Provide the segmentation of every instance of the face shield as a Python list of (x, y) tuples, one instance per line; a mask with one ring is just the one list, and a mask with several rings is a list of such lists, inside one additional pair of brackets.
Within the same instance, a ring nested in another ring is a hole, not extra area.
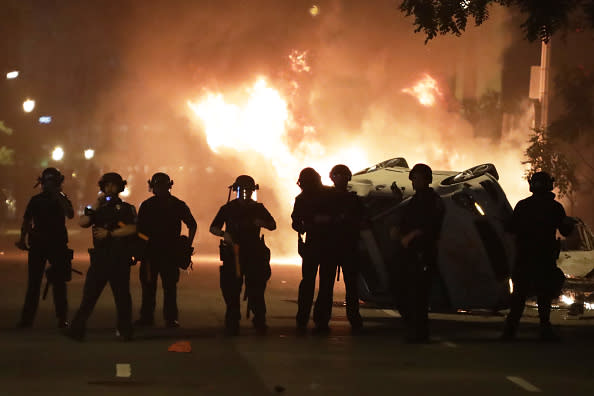
[(236, 199), (245, 200), (249, 200), (250, 198), (255, 201), (257, 201), (257, 188), (255, 191), (254, 189), (243, 186), (235, 186), (234, 190), (236, 198)]

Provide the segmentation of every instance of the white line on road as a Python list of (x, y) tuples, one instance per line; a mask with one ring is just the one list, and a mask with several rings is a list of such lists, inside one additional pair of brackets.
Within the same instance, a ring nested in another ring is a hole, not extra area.
[(444, 338), (438, 337), (434, 337), (434, 340), (441, 343), (441, 345), (452, 348), (456, 348), (459, 346), (453, 342), (442, 339)]
[(116, 363), (116, 377), (122, 377), (127, 378), (131, 377), (131, 365), (126, 363)]
[(506, 378), (520, 387), (529, 392), (541, 392), (541, 390), (537, 387), (520, 377), (512, 376), (507, 376)]
[(386, 309), (381, 310), (388, 315), (394, 317), (400, 317), (400, 315), (394, 310)]

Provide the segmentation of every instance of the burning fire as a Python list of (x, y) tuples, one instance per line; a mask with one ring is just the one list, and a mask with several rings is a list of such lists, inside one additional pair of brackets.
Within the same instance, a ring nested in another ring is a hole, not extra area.
[[(227, 97), (239, 98), (234, 102), (228, 101), (222, 93), (209, 92), (196, 101), (189, 101), (188, 105), (202, 125), (209, 146), (215, 153), (246, 153), (248, 158), (246, 166), (247, 171), (254, 171), (257, 179), (261, 179), (265, 176), (272, 176), (271, 184), (278, 187), (280, 201), (287, 203), (288, 212), (294, 198), (299, 192), (299, 188), (295, 185), (300, 170), (307, 166), (312, 166), (320, 172), (325, 183), (330, 184), (328, 175), (331, 168), (338, 163), (343, 163), (355, 170), (361, 169), (369, 165), (369, 160), (361, 148), (348, 145), (332, 152), (317, 141), (315, 128), (309, 125), (303, 126), (297, 125), (282, 94), (268, 84), (265, 78), (260, 77), (254, 84), (239, 93), (233, 93)], [(289, 143), (289, 131), (299, 130), (303, 136), (302, 141), (292, 147)], [(269, 175), (269, 169), (273, 171), (274, 175)]]
[(294, 72), (298, 73), (305, 72), (310, 72), (311, 69), (307, 62), (307, 51), (301, 52), (297, 50), (293, 50), (289, 56), (289, 60), (291, 61), (291, 68)]
[(402, 92), (407, 93), (417, 98), (420, 104), (426, 107), (430, 107), (434, 105), (438, 98), (444, 97), (438, 86), (438, 82), (426, 73), (423, 78), (419, 81), (412, 87), (403, 89)]
[[(239, 158), (243, 172), (252, 174), (257, 182), (273, 189), (283, 212), (274, 214), (280, 219), (289, 217), (294, 198), (300, 191), (296, 183), (300, 169), (309, 166), (315, 168), (321, 175), (325, 184), (330, 185), (329, 175), (330, 168), (339, 163), (346, 164), (354, 172), (369, 166), (390, 156), (404, 156), (411, 161), (429, 162), (435, 169), (462, 170), (482, 162), (495, 162), (502, 176), (502, 185), (508, 194), (526, 190), (522, 177), (523, 171), (520, 166), (522, 150), (519, 144), (503, 140), (499, 147), (494, 146), (487, 157), (484, 150), (486, 143), (460, 131), (456, 127), (435, 128), (428, 124), (410, 125), (398, 129), (398, 134), (385, 134), (393, 127), (389, 118), (382, 114), (375, 121), (364, 124), (358, 132), (360, 140), (350, 131), (350, 138), (341, 146), (334, 140), (331, 146), (325, 146), (320, 140), (315, 126), (298, 123), (291, 110), (290, 101), (294, 92), (285, 93), (275, 88), (263, 77), (259, 77), (255, 82), (240, 89), (227, 92), (206, 92), (196, 99), (187, 102), (193, 118), (198, 122), (212, 151), (222, 156)], [(436, 80), (426, 74), (416, 85), (403, 91), (416, 97), (423, 106), (433, 106), (442, 95)], [(309, 72), (305, 52), (293, 51), (289, 57), (293, 72)], [(279, 238), (287, 242), (284, 251), (294, 251), (293, 239), (285, 235)], [(287, 87), (295, 89), (300, 85), (296, 82), (290, 82)], [(340, 131), (330, 130), (325, 134), (335, 134)], [(452, 121), (455, 127), (464, 121)], [(457, 144), (459, 140), (464, 140), (464, 147)], [(510, 197), (510, 202), (514, 205), (514, 197)], [(439, 133), (427, 132), (436, 129)]]

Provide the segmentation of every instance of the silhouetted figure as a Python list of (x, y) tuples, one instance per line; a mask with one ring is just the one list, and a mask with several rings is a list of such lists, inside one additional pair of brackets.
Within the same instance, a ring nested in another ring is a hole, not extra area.
[(437, 246), (445, 210), (444, 204), (440, 196), (429, 186), (432, 182), (432, 169), (426, 164), (416, 164), (410, 171), (409, 176), (415, 193), (410, 199), (403, 210), (403, 215), (396, 226), (395, 237), (400, 243), (401, 251), (399, 274), (399, 310), (403, 318), (406, 329), (406, 338), (408, 342), (424, 343), (429, 341), (429, 327), (428, 314), (430, 289), (432, 274), (436, 270), (437, 252)]
[(137, 229), (140, 236), (148, 240), (147, 247), (140, 266), (140, 280), (142, 287), (142, 305), (140, 311), (140, 318), (134, 324), (147, 326), (154, 325), (154, 314), (156, 299), (157, 280), (160, 274), (163, 290), (163, 313), (167, 328), (179, 327), (178, 318), (178, 310), (176, 298), (176, 288), (179, 277), (179, 268), (182, 263), (178, 263), (180, 244), (181, 225), (182, 221), (187, 227), (189, 233), (188, 240), (191, 247), (197, 230), (197, 224), (188, 206), (170, 193), (173, 182), (166, 173), (155, 173), (148, 182), (149, 190), (153, 192), (154, 196), (144, 201), (139, 208), (138, 216)]
[(270, 252), (260, 234), (261, 226), (271, 231), (277, 228), (275, 221), (264, 205), (255, 201), (251, 198), (254, 191), (259, 188), (252, 177), (241, 174), (229, 188), (236, 193), (236, 199), (229, 201), (221, 207), (211, 224), (210, 229), (211, 234), (225, 238), (220, 243), (220, 253), (222, 264), (220, 268), (220, 285), (226, 305), (225, 326), (227, 335), (237, 335), (239, 331), (239, 322), (241, 318), (240, 307), (240, 297), (242, 285), (245, 277), (246, 294), (248, 301), (248, 318), (251, 311), (254, 315), (253, 324), (258, 332), (264, 333), (267, 328), (265, 316), (266, 310), (264, 295), (266, 284), (271, 275), (270, 264)]
[(514, 338), (525, 307), (526, 298), (531, 295), (537, 295), (538, 310), (540, 321), (540, 336), (543, 340), (552, 341), (559, 340), (559, 336), (553, 332), (550, 321), (551, 300), (559, 296), (564, 279), (563, 272), (555, 265), (559, 254), (559, 246), (556, 236), (557, 229), (564, 236), (568, 236), (572, 231), (574, 224), (574, 220), (566, 216), (563, 206), (555, 200), (555, 195), (552, 191), (554, 179), (545, 172), (536, 172), (529, 180), (531, 196), (518, 202), (514, 210), (509, 228), (516, 237), (516, 262), (512, 273), (513, 289), (510, 306), (510, 311), (506, 319), (502, 339), (509, 340)]
[(318, 297), (314, 312), (314, 321), (319, 332), (327, 331), (332, 309), (334, 280), (337, 271), (342, 271), (345, 284), (347, 317), (354, 331), (361, 330), (363, 323), (359, 310), (358, 278), (360, 270), (359, 247), (360, 231), (363, 225), (364, 208), (356, 193), (347, 191), (347, 187), (352, 175), (350, 170), (347, 166), (340, 164), (333, 167), (330, 173), (330, 177), (335, 187), (331, 190), (329, 207), (331, 217), (326, 256), (328, 260), (323, 260), (320, 266), (320, 283)]
[(73, 218), (74, 213), (72, 205), (68, 198), (62, 191), (63, 176), (56, 168), (47, 168), (42, 173), (36, 186), (41, 184), (42, 192), (32, 197), (26, 208), (21, 229), (20, 239), (15, 245), (22, 250), (28, 250), (28, 281), (26, 297), (18, 327), (23, 328), (31, 327), (38, 307), (42, 280), (46, 264), (49, 260), (50, 266), (47, 271), (47, 280), (52, 284), (52, 288), (58, 326), (62, 328), (67, 326), (67, 291), (66, 282), (71, 279), (71, 268), (72, 250), (67, 248), (68, 239), (67, 230), (65, 224), (65, 217)]
[(70, 330), (68, 334), (72, 339), (83, 340), (85, 335), (87, 321), (106, 284), (109, 282), (114, 298), (117, 311), (117, 331), (123, 340), (131, 340), (133, 331), (131, 322), (132, 306), (130, 291), (130, 267), (132, 263), (132, 246), (136, 231), (136, 211), (134, 206), (121, 200), (118, 195), (124, 190), (126, 182), (118, 173), (105, 173), (98, 182), (102, 193), (94, 204), (86, 207), (84, 214), (80, 219), (80, 225), (84, 228), (93, 227), (93, 249), (89, 249), (90, 259), (90, 265), (86, 276), (81, 304), (71, 323)]
[[(298, 297), (298, 311), (296, 317), (297, 329), (301, 332), (305, 331), (310, 316), (315, 290), (315, 284), (318, 268), (322, 261), (329, 259), (322, 254), (327, 253), (330, 216), (329, 217), (330, 189), (322, 184), (320, 175), (312, 168), (304, 168), (300, 173), (297, 183), (303, 191), (296, 198), (291, 216), (293, 229), (298, 232), (298, 251), (302, 259), (302, 279), (299, 286)], [(318, 298), (316, 304), (323, 302)]]

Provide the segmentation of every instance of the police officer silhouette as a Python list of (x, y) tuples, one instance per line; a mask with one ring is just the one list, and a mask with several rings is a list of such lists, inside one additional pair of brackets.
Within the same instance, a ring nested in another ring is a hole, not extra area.
[(516, 237), (516, 260), (514, 269), (512, 273), (513, 289), (510, 306), (510, 311), (506, 319), (502, 339), (511, 340), (515, 338), (518, 326), (525, 307), (526, 298), (531, 295), (537, 295), (538, 310), (540, 322), (540, 338), (545, 341), (557, 341), (561, 338), (553, 331), (550, 321), (551, 301), (559, 295), (564, 278), (563, 273), (557, 268), (556, 263), (559, 253), (556, 236), (557, 230), (564, 236), (568, 236), (571, 232), (575, 223), (573, 219), (567, 216), (563, 207), (559, 202), (555, 200), (555, 195), (552, 191), (554, 187), (554, 180), (547, 172), (536, 172), (531, 177), (529, 181), (531, 196), (518, 202), (514, 209), (509, 229)]
[(230, 193), (235, 192), (236, 198), (229, 201), (221, 207), (212, 222), (210, 228), (210, 232), (217, 236), (223, 237), (220, 247), (221, 251), (220, 285), (226, 306), (225, 327), (227, 335), (237, 335), (239, 331), (240, 311), (240, 296), (242, 285), (245, 279), (246, 294), (248, 301), (248, 315), (253, 311), (254, 317), (252, 322), (258, 332), (264, 333), (267, 328), (265, 316), (266, 310), (264, 295), (266, 284), (270, 276), (270, 253), (259, 233), (262, 227), (271, 231), (276, 229), (276, 222), (264, 205), (252, 199), (252, 193), (259, 188), (252, 177), (247, 175), (240, 175), (230, 187)]
[[(330, 230), (330, 197), (331, 189), (323, 185), (319, 173), (309, 166), (301, 171), (297, 183), (302, 191), (296, 198), (291, 216), (293, 229), (298, 232), (298, 251), (302, 259), (302, 279), (299, 285), (298, 294), (298, 311), (296, 317), (297, 330), (302, 333), (306, 330), (310, 315), (315, 291), (315, 283), (319, 267), (324, 260), (328, 260), (325, 254), (328, 249), (328, 238)], [(322, 300), (317, 300), (322, 304)]]
[(101, 193), (95, 203), (87, 207), (84, 214), (80, 219), (79, 224), (84, 228), (92, 227), (94, 249), (89, 249), (90, 259), (90, 265), (86, 276), (81, 304), (71, 323), (70, 329), (67, 335), (76, 340), (82, 341), (85, 336), (87, 322), (105, 286), (109, 283), (114, 297), (117, 313), (117, 331), (123, 340), (131, 340), (133, 333), (131, 318), (132, 312), (132, 303), (130, 291), (130, 270), (133, 239), (136, 233), (136, 211), (134, 206), (121, 200), (118, 195), (124, 190), (126, 183), (118, 173), (111, 172), (103, 175), (98, 183)]
[(167, 327), (174, 328), (179, 326), (177, 301), (176, 296), (179, 277), (179, 263), (175, 260), (178, 256), (179, 242), (182, 221), (187, 227), (189, 232), (188, 242), (191, 246), (197, 231), (197, 224), (188, 206), (170, 192), (173, 182), (167, 174), (159, 172), (154, 174), (148, 182), (149, 190), (153, 192), (154, 196), (144, 201), (139, 207), (137, 228), (139, 235), (146, 237), (148, 244), (140, 268), (140, 279), (142, 287), (142, 305), (140, 311), (140, 318), (134, 324), (139, 325), (153, 325), (157, 283), (158, 277), (161, 277), (163, 292), (163, 313)]
[(65, 177), (55, 168), (47, 168), (41, 174), (36, 185), (41, 185), (42, 192), (32, 197), (27, 206), (24, 215), (20, 238), (16, 245), (20, 250), (28, 250), (28, 282), (26, 296), (20, 320), (17, 327), (22, 328), (32, 327), (40, 296), (40, 289), (46, 263), (49, 261), (50, 266), (47, 272), (48, 282), (51, 282), (58, 326), (62, 328), (67, 326), (67, 292), (66, 281), (70, 280), (71, 274), (70, 262), (72, 258), (72, 251), (67, 248), (68, 239), (65, 218), (73, 218), (74, 213), (72, 205), (68, 198), (62, 191), (62, 184)]
[(399, 310), (404, 320), (407, 342), (416, 343), (424, 343), (429, 342), (429, 322), (428, 318), (430, 287), (433, 273), (436, 269), (437, 259), (437, 246), (445, 211), (445, 207), (441, 197), (429, 186), (432, 182), (432, 170), (427, 164), (415, 164), (408, 175), (415, 193), (405, 205), (402, 216), (392, 233), (393, 237), (399, 242), (399, 283), (397, 287)]

